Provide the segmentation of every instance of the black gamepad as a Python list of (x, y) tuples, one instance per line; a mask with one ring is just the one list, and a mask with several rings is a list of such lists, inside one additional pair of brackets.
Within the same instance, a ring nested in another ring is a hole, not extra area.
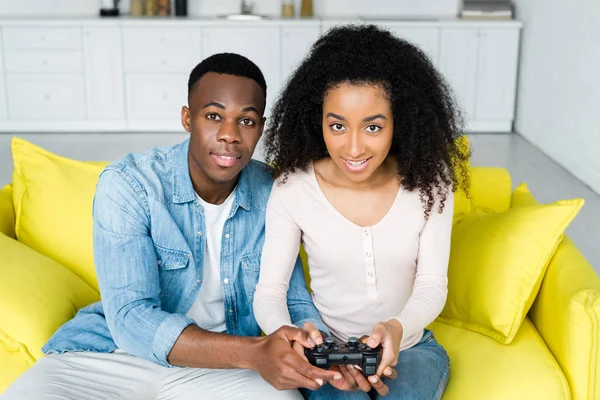
[(324, 369), (328, 369), (333, 365), (357, 365), (361, 368), (364, 375), (368, 376), (375, 375), (381, 359), (381, 355), (382, 349), (380, 345), (375, 348), (369, 347), (365, 344), (360, 343), (356, 337), (350, 337), (347, 343), (338, 345), (332, 337), (327, 337), (322, 345), (316, 346), (312, 348), (305, 348), (305, 354), (311, 364)]

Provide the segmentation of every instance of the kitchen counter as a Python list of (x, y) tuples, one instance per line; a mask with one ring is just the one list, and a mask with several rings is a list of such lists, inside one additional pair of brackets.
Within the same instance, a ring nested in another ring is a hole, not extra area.
[(54, 17), (41, 16), (37, 17), (27, 16), (4, 17), (0, 18), (0, 24), (7, 26), (62, 26), (69, 25), (78, 26), (82, 25), (91, 26), (125, 26), (148, 25), (181, 27), (186, 26), (213, 27), (243, 27), (250, 26), (254, 27), (285, 26), (312, 26), (351, 23), (372, 23), (384, 25), (391, 24), (398, 27), (406, 26), (411, 27), (417, 26), (422, 27), (483, 27), (522, 27), (522, 22), (515, 20), (498, 20), (422, 17), (395, 18), (391, 17), (376, 17), (334, 18), (330, 17), (324, 18), (317, 17), (309, 18), (289, 18), (271, 17), (258, 20), (228, 20), (223, 18), (190, 16), (186, 17), (132, 17), (126, 15), (118, 17), (99, 17), (89, 16), (75, 17), (71, 16), (59, 17)]

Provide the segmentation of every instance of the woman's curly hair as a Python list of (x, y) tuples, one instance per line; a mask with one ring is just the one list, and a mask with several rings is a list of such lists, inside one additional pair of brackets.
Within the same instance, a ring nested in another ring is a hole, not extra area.
[(451, 90), (441, 75), (422, 51), (408, 42), (393, 35), (389, 32), (372, 25), (348, 25), (332, 29), (319, 39), (287, 82), (274, 106), (265, 137), (266, 160), (274, 166), (274, 176), (285, 182), (287, 174), (298, 169), (305, 170), (311, 161), (328, 157), (322, 131), (322, 112), (324, 97), (327, 91), (342, 83), (379, 85), (387, 91), (394, 119), (394, 130), (390, 154), (395, 157), (402, 184), (408, 191), (419, 189), (426, 219), (435, 205), (435, 197), (439, 195), (441, 214), (449, 190), (463, 189), (467, 194), (469, 183), (468, 167), (469, 149), (457, 139), (463, 135), (463, 117), (456, 104)]

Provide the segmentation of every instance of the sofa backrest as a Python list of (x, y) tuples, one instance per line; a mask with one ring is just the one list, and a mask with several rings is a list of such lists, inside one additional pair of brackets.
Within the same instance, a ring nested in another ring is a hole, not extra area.
[(13, 203), (13, 192), (12, 185), (9, 184), (0, 190), (0, 233), (4, 234), (9, 237), (15, 238), (15, 217)]

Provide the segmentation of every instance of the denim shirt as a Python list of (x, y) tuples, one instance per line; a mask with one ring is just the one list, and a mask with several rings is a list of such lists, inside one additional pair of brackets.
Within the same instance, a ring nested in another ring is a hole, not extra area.
[[(45, 354), (73, 351), (111, 352), (117, 348), (164, 366), (170, 366), (166, 358), (183, 329), (196, 322), (186, 316), (202, 286), (205, 243), (205, 223), (202, 205), (196, 199), (188, 168), (189, 139), (171, 148), (155, 148), (144, 154), (131, 154), (107, 167), (100, 176), (93, 205), (94, 229), (94, 257), (102, 300), (80, 310), (75, 317), (60, 328), (42, 349)], [(221, 252), (221, 285), (223, 293), (226, 330), (228, 334), (244, 336), (259, 336), (261, 332), (253, 314), (253, 296), (258, 280), (262, 246), (264, 241), (266, 204), (273, 184), (269, 169), (265, 164), (252, 160), (242, 171), (238, 180), (232, 209), (223, 229)], [(328, 332), (307, 290), (299, 257), (289, 284), (288, 305), (293, 322), (297, 327), (310, 320), (322, 331)]]

